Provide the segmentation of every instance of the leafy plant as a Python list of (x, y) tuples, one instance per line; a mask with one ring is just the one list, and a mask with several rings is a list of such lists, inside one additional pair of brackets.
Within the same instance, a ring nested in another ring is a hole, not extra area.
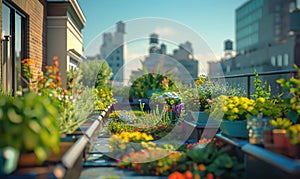
[(0, 148), (7, 146), (11, 146), (18, 150), (22, 153), (34, 152), (37, 157), (40, 161), (44, 161), (46, 159), (48, 150), (51, 149), (55, 152), (59, 150), (58, 146), (59, 142), (59, 126), (57, 122), (58, 114), (58, 110), (55, 103), (47, 96), (40, 96), (35, 93), (28, 93), (21, 97), (0, 96), (0, 111), (1, 115), (0, 120), (0, 138), (1, 142), (0, 144)]
[(274, 128), (279, 129), (287, 129), (292, 125), (292, 121), (290, 119), (284, 118), (278, 118), (270, 120), (270, 123)]
[(255, 74), (254, 85), (255, 89), (255, 93), (251, 95), (254, 99), (263, 98), (267, 100), (270, 100), (271, 92), (271, 86), (269, 85), (267, 89), (267, 82), (262, 83), (262, 81), (259, 77), (258, 73), (257, 73), (255, 69), (254, 74)]
[[(131, 76), (131, 80), (132, 84), (130, 89), (129, 90), (129, 97), (132, 98), (149, 98), (148, 93), (149, 90), (172, 91), (176, 88), (174, 83), (172, 79), (173, 78), (169, 71), (168, 71), (164, 73), (161, 72), (162, 63), (159, 64), (156, 70), (156, 72), (149, 72), (147, 68), (142, 61), (142, 69), (140, 69), (140, 71), (143, 75), (139, 77), (133, 76)], [(168, 75), (169, 79), (167, 77)]]
[(71, 71), (67, 72), (68, 77), (67, 82), (67, 89), (62, 88), (62, 80), (60, 74), (58, 59), (56, 56), (53, 59), (53, 65), (45, 67), (46, 71), (38, 76), (37, 77), (33, 76), (30, 70), (30, 64), (32, 61), (28, 59), (22, 60), (23, 66), (23, 70), (25, 70), (25, 77), (30, 80), (29, 87), (29, 91), (37, 93), (41, 95), (50, 97), (57, 105), (59, 109), (59, 115), (57, 119), (59, 122), (61, 130), (61, 133), (72, 133), (86, 120), (88, 116), (94, 109), (93, 103), (94, 99), (90, 88), (83, 86), (80, 81), (82, 76), (80, 71)]
[(95, 85), (96, 88), (107, 88), (108, 83), (113, 74), (111, 69), (107, 63), (106, 61), (103, 61), (100, 65), (96, 80)]
[(291, 126), (288, 129), (288, 135), (290, 138), (290, 143), (293, 144), (300, 144), (300, 124), (295, 124)]
[(283, 78), (277, 80), (276, 82), (280, 84), (281, 87), (285, 90), (287, 90), (292, 97), (285, 100), (285, 102), (287, 105), (288, 111), (286, 115), (289, 118), (295, 123), (300, 123), (300, 97), (299, 99), (300, 93), (300, 70), (297, 65), (293, 65), (296, 70), (296, 77), (292, 77), (288, 80), (287, 80)]

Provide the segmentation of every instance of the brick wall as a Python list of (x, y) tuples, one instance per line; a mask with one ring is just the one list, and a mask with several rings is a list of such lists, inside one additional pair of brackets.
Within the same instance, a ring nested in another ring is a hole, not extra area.
[[(2, 56), (1, 55), (2, 55), (1, 51), (2, 53), (2, 45), (0, 45), (0, 86), (1, 85), (2, 85), (1, 81), (2, 83), (2, 77), (3, 79), (2, 74)], [(1, 16), (0, 21), (0, 28), (1, 38), (2, 36), (2, 0), (0, 0), (0, 18)]]
[[(28, 16), (28, 26), (27, 28), (28, 32), (26, 42), (27, 40), (27, 52), (25, 53), (27, 58), (33, 59), (37, 62), (30, 67), (35, 75), (40, 71), (42, 70), (42, 66), (46, 64), (46, 36), (47, 38), (46, 29), (46, 13), (47, 7), (46, 9), (47, 4), (46, 0), (10, 0), (9, 2), (15, 6), (16, 7), (25, 12)], [(2, 15), (2, 11), (1, 9), (1, 13)], [(2, 20), (2, 16), (1, 14), (1, 18)], [(2, 28), (1, 31), (2, 33)]]

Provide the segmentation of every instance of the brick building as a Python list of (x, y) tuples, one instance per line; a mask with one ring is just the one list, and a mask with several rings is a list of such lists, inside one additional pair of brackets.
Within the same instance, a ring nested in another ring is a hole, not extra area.
[[(81, 26), (74, 25), (74, 23), (64, 24), (66, 29), (70, 29), (69, 26), (73, 26), (72, 30), (77, 31), (77, 41), (80, 42), (75, 45), (69, 43), (68, 49), (60, 49), (56, 51), (51, 50), (51, 53), (56, 54), (63, 53), (60, 51), (71, 51), (81, 58), (82, 58), (82, 40), (81, 29), (84, 27), (85, 19), (76, 0), (60, 1), (62, 0), (0, 0), (0, 23), (1, 39), (2, 37), (0, 48), (0, 75), (1, 84), (5, 91), (11, 91), (15, 92), (20, 86), (26, 86), (26, 81), (22, 78), (21, 65), (21, 59), (28, 58), (35, 60), (35, 63), (31, 63), (31, 69), (35, 75), (42, 70), (44, 65), (51, 65), (48, 54), (51, 48), (49, 44), (48, 39), (54, 38), (48, 35), (48, 24), (49, 20), (48, 7), (57, 2), (62, 7), (66, 7), (68, 11), (72, 11), (72, 15), (68, 16), (66, 11), (60, 18), (65, 18), (70, 22), (74, 19), (78, 19), (80, 16), (80, 21), (78, 22)], [(64, 68), (60, 70), (64, 73), (68, 69), (64, 62), (71, 62), (66, 56), (59, 56), (60, 63)], [(62, 37), (60, 44), (68, 41), (68, 34)], [(66, 82), (66, 75), (63, 75), (63, 82)]]

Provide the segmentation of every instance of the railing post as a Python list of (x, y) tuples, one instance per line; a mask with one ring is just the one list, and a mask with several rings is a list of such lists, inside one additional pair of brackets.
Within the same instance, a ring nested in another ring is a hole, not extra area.
[(250, 77), (252, 76), (248, 75), (247, 78), (247, 97), (250, 98), (250, 91), (251, 87), (250, 89), (251, 82), (250, 84)]

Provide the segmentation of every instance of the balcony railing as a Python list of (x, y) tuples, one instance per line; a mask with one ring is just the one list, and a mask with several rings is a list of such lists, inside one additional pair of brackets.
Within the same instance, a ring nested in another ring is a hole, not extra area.
[[(216, 79), (224, 78), (228, 84), (234, 87), (240, 87), (244, 88), (247, 94), (247, 97), (250, 97), (252, 92), (254, 92), (254, 85), (253, 80), (256, 74), (252, 73), (245, 73), (247, 74), (228, 75), (215, 77), (211, 77), (211, 80)], [(267, 72), (263, 72), (257, 73), (262, 80), (267, 82), (267, 85), (271, 85), (273, 91), (272, 95), (277, 95), (283, 92), (280, 86), (276, 82), (277, 79), (281, 78), (285, 78), (287, 79), (293, 76), (296, 72), (296, 70), (293, 70), (289, 69), (287, 70), (271, 71)], [(244, 80), (242, 79), (240, 78), (244, 78)], [(239, 81), (234, 81), (237, 80)]]

